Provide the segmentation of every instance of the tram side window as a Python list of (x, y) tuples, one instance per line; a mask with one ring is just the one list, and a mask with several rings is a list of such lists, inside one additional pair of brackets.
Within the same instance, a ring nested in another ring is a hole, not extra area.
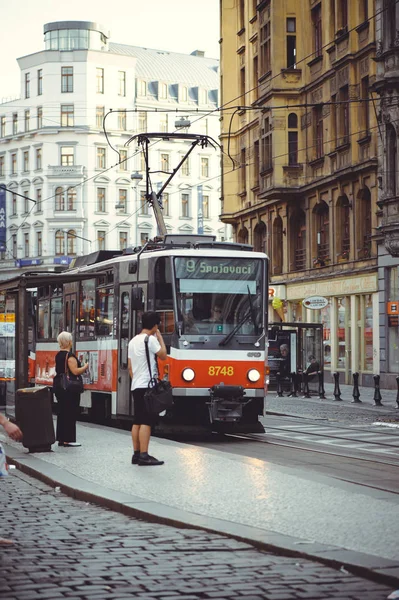
[(81, 287), (79, 313), (79, 338), (94, 338), (95, 322), (94, 323), (95, 316), (95, 279), (83, 281)]
[(44, 299), (40, 299), (38, 305), (39, 306), (38, 311), (38, 339), (49, 339), (49, 326), (50, 318), (49, 320), (50, 308), (50, 300)]
[(97, 309), (96, 332), (97, 336), (112, 336), (113, 332), (113, 312), (114, 290), (110, 288), (99, 288), (97, 291)]
[(175, 323), (173, 309), (172, 275), (171, 270), (171, 263), (169, 257), (162, 257), (157, 260), (155, 267), (155, 309), (159, 314), (161, 321), (159, 327), (162, 334), (173, 333)]
[(50, 329), (49, 334), (50, 338), (56, 338), (63, 330), (63, 325), (62, 302), (62, 297), (51, 299), (50, 310)]

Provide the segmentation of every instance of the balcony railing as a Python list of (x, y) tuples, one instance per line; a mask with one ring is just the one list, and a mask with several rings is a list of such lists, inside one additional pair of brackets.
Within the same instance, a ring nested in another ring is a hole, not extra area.
[(304, 270), (306, 266), (306, 249), (297, 248), (295, 251), (294, 270)]

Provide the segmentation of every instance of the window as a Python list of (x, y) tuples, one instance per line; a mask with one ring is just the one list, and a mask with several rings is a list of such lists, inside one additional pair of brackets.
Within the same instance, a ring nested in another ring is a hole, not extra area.
[(96, 127), (100, 129), (104, 128), (103, 127), (103, 121), (105, 114), (105, 108), (102, 106), (97, 106), (96, 109)]
[(139, 132), (147, 132), (147, 113), (145, 112), (139, 112), (138, 125)]
[(361, 123), (360, 125), (362, 130), (360, 136), (364, 137), (368, 135), (370, 131), (370, 106), (369, 99), (369, 78), (368, 76), (361, 79), (361, 97), (362, 101), (361, 106)]
[(127, 150), (120, 150), (119, 153), (120, 157), (119, 170), (122, 171), (127, 171), (128, 166), (127, 163)]
[(79, 338), (94, 338), (95, 322), (95, 279), (81, 281), (81, 292), (79, 300)]
[(264, 126), (261, 132), (262, 136), (261, 142), (262, 144), (262, 156), (261, 158), (262, 162), (262, 166), (261, 170), (263, 171), (271, 169), (273, 164), (272, 161), (272, 132), (271, 125), (269, 117), (264, 120)]
[(165, 113), (164, 112), (161, 116), (160, 121), (160, 131), (164, 133), (168, 132), (168, 115)]
[(30, 98), (30, 73), (25, 73), (25, 98)]
[(74, 164), (74, 148), (72, 147), (61, 147), (61, 166), (73, 166)]
[(42, 89), (43, 79), (43, 74), (42, 69), (39, 69), (37, 72), (37, 96), (42, 95), (43, 87)]
[(121, 130), (126, 131), (127, 126), (126, 119), (126, 111), (119, 111), (118, 114), (118, 129)]
[(77, 254), (76, 253), (76, 234), (75, 230), (69, 230), (67, 233), (67, 253), (69, 256)]
[(64, 93), (72, 93), (73, 91), (73, 67), (62, 67), (61, 70), (61, 92)]
[(99, 93), (103, 94), (104, 92), (104, 69), (102, 68), (96, 68), (96, 92)]
[(185, 193), (182, 193), (181, 198), (181, 217), (186, 218), (190, 217), (189, 202), (189, 194)]
[(239, 0), (239, 30), (241, 30), (245, 28), (245, 1), (243, 0)]
[(61, 127), (73, 127), (74, 125), (74, 106), (72, 105), (61, 105)]
[(15, 153), (11, 154), (11, 173), (12, 175), (16, 175), (17, 173), (17, 155), (18, 154)]
[(314, 145), (315, 151), (314, 155), (316, 159), (320, 158), (324, 156), (323, 130), (323, 123), (322, 106), (318, 106), (314, 107), (313, 112), (313, 123), (314, 141)]
[(128, 233), (125, 231), (120, 231), (119, 234), (119, 249), (122, 250), (126, 249), (127, 248), (128, 238)]
[(63, 188), (61, 187), (57, 187), (55, 191), (55, 210), (58, 211), (64, 211), (65, 209), (65, 204)]
[(206, 157), (201, 157), (200, 168), (201, 177), (206, 178), (210, 177), (209, 176), (209, 159)]
[(28, 172), (29, 170), (29, 151), (24, 151), (23, 154), (23, 170), (24, 172)]
[(4, 155), (1, 155), (0, 158), (0, 176), (3, 177), (4, 177), (5, 173), (5, 159)]
[(24, 114), (24, 118), (25, 132), (29, 132), (30, 128), (30, 112), (29, 110), (25, 110)]
[(13, 135), (16, 135), (18, 132), (18, 114), (16, 113), (13, 114), (12, 129)]
[(316, 57), (320, 57), (322, 54), (322, 23), (321, 8), (321, 4), (317, 5), (311, 12), (311, 16), (313, 28), (313, 51)]
[(0, 129), (0, 137), (5, 137), (6, 133), (6, 118), (5, 116), (1, 116)]
[(294, 113), (288, 115), (288, 163), (291, 167), (298, 164), (298, 116)]
[(24, 233), (24, 256), (25, 258), (29, 257), (29, 233)]
[(126, 72), (124, 71), (118, 71), (118, 95), (121, 96), (126, 96)]
[(36, 151), (36, 170), (41, 170), (42, 168), (42, 150), (41, 148), (37, 148)]
[(76, 189), (73, 187), (69, 187), (67, 190), (67, 209), (68, 211), (72, 211), (76, 209)]
[(12, 240), (12, 254), (14, 258), (17, 258), (18, 254), (16, 253), (18, 252), (17, 247), (17, 236), (18, 235), (14, 234), (11, 236)]
[(306, 218), (305, 214), (302, 210), (296, 209), (292, 214), (290, 218), (290, 239), (292, 239), (292, 243), (290, 249), (290, 271), (297, 271), (305, 269), (306, 265)]
[(164, 216), (170, 216), (170, 210), (169, 193), (163, 193), (162, 196), (163, 208), (163, 212)]
[(55, 254), (59, 256), (65, 254), (65, 238), (64, 231), (60, 230), (57, 230), (55, 234)]
[(239, 174), (240, 192), (245, 194), (246, 190), (246, 150), (244, 147), (240, 152), (240, 165)]
[(292, 35), (296, 32), (296, 18), (287, 18), (286, 27), (288, 35), (286, 39), (287, 59), (287, 68), (296, 68), (296, 35)]
[(42, 256), (42, 231), (41, 233), (40, 231), (36, 233), (36, 253), (38, 257)]
[(245, 95), (246, 83), (245, 85), (246, 74), (245, 67), (242, 67), (240, 70), (240, 91), (241, 101), (244, 105), (245, 103)]
[(42, 107), (37, 107), (37, 129), (41, 129), (43, 126), (43, 111)]
[(258, 98), (258, 89), (259, 71), (259, 67), (258, 56), (255, 56), (253, 60), (253, 73), (252, 86), (253, 100), (257, 100)]
[(338, 3), (338, 20), (339, 28), (342, 33), (347, 31), (348, 27), (348, 0), (339, 0)]
[(190, 160), (188, 157), (183, 164), (181, 168), (181, 172), (182, 176), (189, 176), (190, 174)]
[(143, 215), (148, 215), (148, 203), (146, 199), (146, 195), (145, 191), (141, 191), (140, 194), (140, 214)]
[(29, 212), (29, 203), (30, 201), (28, 197), (28, 191), (23, 191), (24, 201), (24, 214), (28, 214)]
[(118, 191), (118, 201), (117, 208), (126, 214), (127, 210), (127, 189), (121, 188)]
[(97, 212), (106, 212), (106, 189), (102, 187), (101, 188), (97, 188)]
[(313, 223), (316, 234), (316, 255), (315, 257), (319, 264), (319, 266), (324, 266), (326, 260), (330, 260), (330, 249), (329, 226), (329, 209), (327, 203), (322, 201), (317, 203), (313, 211), (313, 215), (314, 219)]
[(17, 195), (14, 193), (12, 193), (12, 208), (11, 212), (12, 216), (18, 215), (17, 214)]
[(43, 189), (40, 188), (36, 189), (36, 212), (42, 212), (42, 190)]
[(395, 45), (396, 32), (397, 12), (397, 0), (385, 0), (384, 3), (383, 16), (384, 28), (383, 33), (383, 37), (385, 44), (385, 49), (389, 49)]
[(97, 238), (98, 250), (105, 250), (105, 242), (106, 232), (103, 230), (99, 230), (97, 233)]
[(338, 133), (339, 139), (338, 144), (341, 145), (348, 144), (350, 139), (349, 103), (349, 86), (345, 86), (340, 89), (339, 95), (338, 116), (338, 126), (339, 130)]
[(271, 53), (270, 49), (271, 43), (271, 38), (270, 34), (271, 28), (270, 19), (261, 27), (260, 34), (260, 47), (261, 69), (261, 76), (267, 74), (271, 69)]
[(101, 147), (97, 147), (97, 168), (100, 169), (105, 169), (106, 167), (106, 148)]
[(398, 170), (397, 165), (397, 159), (398, 155), (397, 150), (397, 136), (396, 131), (394, 127), (390, 122), (386, 126), (386, 132), (387, 168), (386, 180), (387, 184), (387, 191), (390, 197), (395, 197), (397, 189), (397, 174)]
[(360, 0), (360, 18), (361, 22), (364, 22), (368, 20), (368, 0)]
[(161, 153), (161, 170), (166, 173), (169, 172), (169, 154), (167, 154)]
[(202, 202), (202, 208), (203, 218), (209, 219), (209, 196), (207, 195), (203, 195)]
[[(112, 336), (113, 316), (114, 290), (111, 288), (99, 288), (96, 293), (97, 301), (96, 303), (97, 307), (97, 311), (96, 330), (97, 336)], [(100, 234), (105, 232), (99, 232)]]

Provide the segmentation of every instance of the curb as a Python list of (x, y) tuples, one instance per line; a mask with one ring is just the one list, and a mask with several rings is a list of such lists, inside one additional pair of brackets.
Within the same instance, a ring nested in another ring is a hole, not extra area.
[[(32, 454), (22, 454), (11, 446), (4, 444), (8, 463), (16, 466), (20, 471), (36, 478), (52, 487), (59, 487), (61, 492), (73, 498), (98, 505), (120, 513), (147, 521), (169, 525), (181, 528), (201, 529), (213, 533), (226, 536), (248, 544), (258, 549), (280, 555), (311, 560), (336, 569), (343, 568), (352, 574), (386, 585), (399, 586), (399, 563), (391, 560), (302, 539), (275, 532), (239, 524), (182, 510), (110, 489), (95, 483), (91, 483), (56, 466), (41, 460)], [(307, 545), (306, 551), (297, 548), (302, 545)]]

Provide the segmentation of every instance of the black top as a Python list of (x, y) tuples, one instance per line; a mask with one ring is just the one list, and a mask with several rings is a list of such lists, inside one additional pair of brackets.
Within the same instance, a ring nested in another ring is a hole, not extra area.
[(66, 350), (62, 350), (57, 353), (55, 358), (56, 374), (60, 374), (65, 373), (65, 368), (66, 358), (67, 354), (69, 359), (69, 357), (74, 357), (77, 361), (77, 365), (80, 369), (81, 365), (81, 364), (77, 357), (71, 352), (65, 351)]

